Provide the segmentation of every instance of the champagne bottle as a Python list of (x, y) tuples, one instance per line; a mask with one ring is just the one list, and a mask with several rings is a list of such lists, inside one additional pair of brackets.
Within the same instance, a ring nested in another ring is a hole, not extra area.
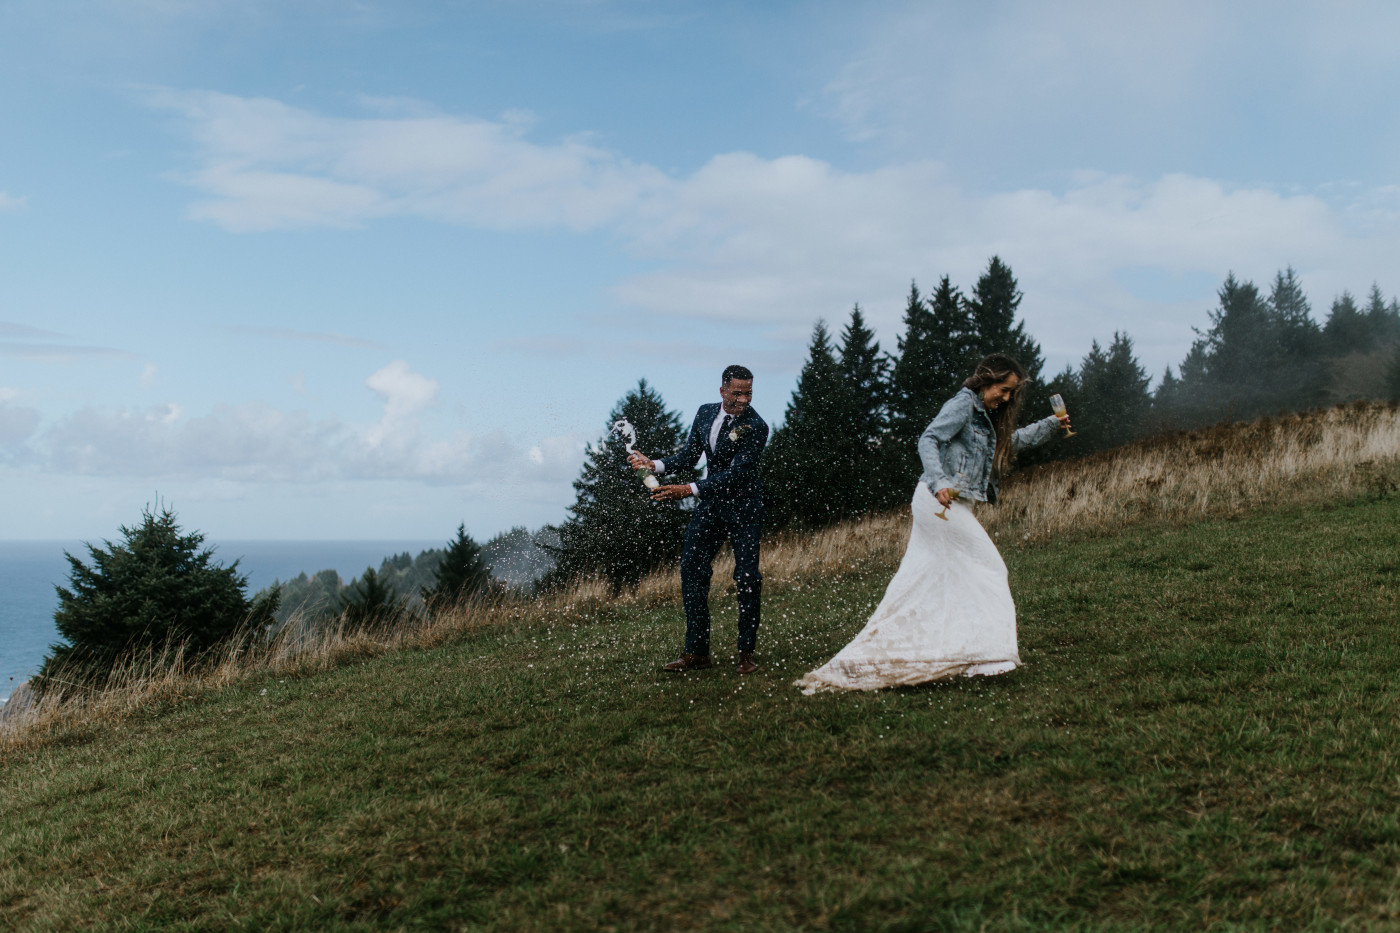
[(638, 467), (636, 471), (645, 487), (650, 490), (657, 489), (661, 483), (652, 469), (648, 467)]

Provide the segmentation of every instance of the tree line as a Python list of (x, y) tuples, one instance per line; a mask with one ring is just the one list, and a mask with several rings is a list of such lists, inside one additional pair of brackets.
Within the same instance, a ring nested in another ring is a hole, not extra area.
[[(1009, 265), (995, 255), (966, 294), (944, 274), (929, 295), (911, 283), (894, 352), (883, 352), (858, 303), (837, 335), (821, 319), (814, 325), (799, 379), (762, 460), (770, 528), (814, 528), (907, 503), (921, 470), (916, 439), (983, 356), (1000, 350), (1016, 356), (1030, 376), (1021, 415), (1023, 423), (1048, 415), (1051, 394), (1063, 395), (1076, 425), (1076, 439), (1031, 450), (1021, 457), (1022, 464), (1079, 456), (1156, 434), (1368, 397), (1400, 398), (1400, 303), (1373, 285), (1364, 304), (1347, 291), (1333, 299), (1325, 322), (1317, 322), (1294, 269), (1279, 271), (1266, 292), (1230, 273), (1184, 359), (1154, 382), (1137, 358), (1128, 332), (1116, 331), (1104, 346), (1096, 339), (1080, 362), (1046, 378), (1042, 350), (1018, 313), (1024, 296)], [(683, 508), (652, 504), (628, 468), (623, 441), (607, 432), (588, 449), (567, 520), (558, 527), (557, 564), (544, 583), (554, 587), (583, 576), (598, 575), (618, 589), (633, 585), (651, 569), (678, 561), (686, 515)], [(609, 413), (608, 424), (625, 416), (638, 431), (638, 449), (659, 456), (682, 445), (688, 427), (643, 378)], [(688, 482), (690, 477), (675, 475), (668, 482)]]
[[(1115, 332), (1105, 348), (1095, 339), (1080, 363), (1046, 379), (1041, 348), (1018, 315), (1023, 295), (1009, 266), (996, 256), (966, 295), (945, 274), (927, 296), (912, 282), (894, 352), (882, 351), (858, 304), (837, 336), (819, 319), (813, 329), (796, 387), (762, 461), (771, 528), (811, 528), (904, 504), (921, 472), (916, 439), (982, 356), (997, 350), (1014, 354), (1030, 373), (1022, 421), (1045, 416), (1051, 393), (1066, 397), (1079, 437), (1029, 452), (1023, 463), (1084, 454), (1153, 434), (1365, 397), (1400, 398), (1400, 305), (1373, 285), (1364, 304), (1345, 291), (1332, 301), (1326, 320), (1319, 324), (1293, 269), (1280, 270), (1266, 292), (1229, 274), (1185, 358), (1152, 386), (1126, 332)], [(34, 683), (40, 693), (50, 685), (99, 687), (125, 656), (179, 641), (196, 660), (249, 628), (270, 635), (296, 610), (315, 620), (343, 618), (350, 626), (384, 625), (492, 592), (485, 552), (528, 579), (553, 564), (536, 585), (554, 587), (597, 575), (619, 590), (678, 559), (687, 516), (683, 507), (652, 504), (627, 465), (624, 441), (609, 431), (588, 449), (567, 520), (534, 534), (516, 528), (481, 547), (461, 527), (444, 548), (392, 556), (346, 586), (332, 570), (293, 579), (248, 598), (245, 576), (215, 561), (201, 534), (183, 532), (170, 509), (147, 507), (138, 526), (121, 527), (122, 541), (88, 548), (88, 563), (70, 554), (70, 587), (60, 587), (55, 622), (63, 641), (53, 647)], [(609, 413), (608, 426), (624, 417), (636, 427), (638, 449), (659, 455), (682, 446), (687, 426), (643, 378)], [(694, 476), (677, 470), (667, 480), (688, 483)]]
[(395, 625), (418, 613), (437, 611), (490, 593), (492, 583), (480, 549), (461, 524), (445, 548), (424, 550), (415, 561), (407, 552), (386, 558), (377, 572), (372, 566), (346, 586), (333, 569), (275, 584), (248, 598), (246, 576), (238, 572), (239, 561), (220, 565), (201, 533), (183, 531), (172, 509), (147, 506), (138, 525), (120, 527), (121, 541), (87, 546), (88, 561), (65, 552), (70, 567), (68, 587), (56, 586), (60, 605), (53, 619), (62, 641), (52, 646), (32, 684), (40, 695), (52, 688), (101, 689), (129, 658), (179, 645), (192, 665), (214, 657), (221, 646), (244, 632), (269, 639), (298, 612), (309, 625), (341, 619), (348, 628)]

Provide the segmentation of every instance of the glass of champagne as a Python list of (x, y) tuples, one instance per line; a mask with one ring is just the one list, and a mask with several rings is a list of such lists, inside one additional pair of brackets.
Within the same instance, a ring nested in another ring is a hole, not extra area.
[[(959, 499), (961, 494), (960, 490), (966, 475), (960, 471), (954, 481), (954, 485), (949, 488), (949, 495), (950, 501)], [(945, 521), (949, 521), (947, 513), (949, 508), (946, 505), (941, 512), (936, 512), (935, 516)]]
[[(1065, 417), (1067, 414), (1067, 409), (1062, 396), (1058, 394), (1051, 395), (1050, 401), (1053, 413), (1058, 417)], [(1069, 427), (1065, 425), (1066, 437), (1075, 436), (1076, 433)]]

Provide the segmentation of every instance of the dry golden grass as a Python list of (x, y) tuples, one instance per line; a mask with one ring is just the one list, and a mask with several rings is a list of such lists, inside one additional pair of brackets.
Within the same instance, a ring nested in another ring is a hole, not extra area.
[[(1064, 461), (1022, 472), (1005, 484), (1000, 506), (979, 509), (980, 520), (1002, 543), (1041, 544), (1066, 536), (1099, 535), (1145, 521), (1181, 521), (1246, 511), (1283, 500), (1305, 506), (1327, 499), (1400, 490), (1400, 408), (1392, 404), (1353, 403), (1325, 410), (1162, 436), (1074, 461)], [(177, 645), (125, 665), (102, 693), (57, 690), (0, 723), (0, 751), (41, 742), (58, 728), (79, 724), (93, 725), (126, 715), (148, 703), (209, 691), (256, 674), (306, 673), (396, 649), (430, 647), (485, 626), (526, 625), (549, 620), (583, 621), (605, 606), (674, 606), (681, 598), (678, 574), (673, 567), (647, 576), (635, 590), (616, 597), (602, 580), (585, 581), (565, 591), (536, 598), (512, 595), (462, 605), (386, 629), (350, 630), (341, 625), (309, 628), (296, 618), (267, 643), (250, 636), (235, 640), (211, 663), (192, 665)], [(810, 533), (786, 533), (768, 538), (763, 549), (763, 571), (770, 587), (858, 571), (889, 571), (899, 563), (910, 528), (907, 508)], [(725, 553), (715, 562), (716, 589), (731, 588), (732, 557)]]
[(983, 514), (983, 523), (1001, 540), (1043, 543), (1068, 534), (1101, 534), (1145, 520), (1182, 520), (1239, 513), (1283, 501), (1305, 506), (1330, 499), (1393, 491), (1400, 485), (1400, 408), (1393, 404), (1357, 402), (1322, 410), (1165, 435), (1079, 460), (1059, 462), (1022, 473), (1007, 484), (1000, 506)]

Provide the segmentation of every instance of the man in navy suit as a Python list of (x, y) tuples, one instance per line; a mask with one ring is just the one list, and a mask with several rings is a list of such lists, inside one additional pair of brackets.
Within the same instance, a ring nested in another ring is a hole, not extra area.
[(769, 427), (751, 406), (753, 373), (743, 366), (731, 365), (722, 372), (721, 402), (700, 406), (684, 447), (660, 461), (635, 452), (629, 458), (632, 467), (648, 467), (660, 475), (671, 469), (694, 469), (703, 454), (708, 462), (705, 477), (689, 485), (660, 485), (651, 496), (656, 501), (678, 501), (694, 496), (699, 497), (685, 535), (681, 564), (682, 595), (687, 624), (684, 648), (680, 658), (664, 666), (664, 670), (677, 673), (711, 666), (709, 596), (713, 559), (727, 538), (736, 556), (734, 573), (739, 610), (738, 633), (738, 672), (745, 675), (758, 669), (753, 656), (759, 624), (762, 577), (759, 570), (760, 536), (764, 517), (763, 488), (758, 470), (760, 456), (769, 436)]

